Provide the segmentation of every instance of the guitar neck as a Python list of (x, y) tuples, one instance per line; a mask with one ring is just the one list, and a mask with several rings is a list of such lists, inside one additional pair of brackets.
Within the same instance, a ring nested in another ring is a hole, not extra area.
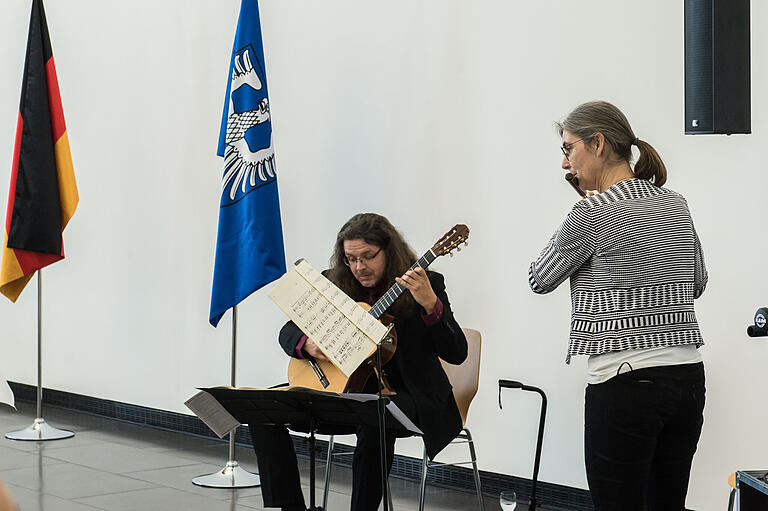
[[(378, 320), (386, 311), (400, 296), (406, 289), (406, 288), (398, 283), (395, 283), (371, 308), (368, 313)], [(430, 248), (419, 260), (410, 267), (410, 271), (419, 267), (426, 269), (437, 257)]]

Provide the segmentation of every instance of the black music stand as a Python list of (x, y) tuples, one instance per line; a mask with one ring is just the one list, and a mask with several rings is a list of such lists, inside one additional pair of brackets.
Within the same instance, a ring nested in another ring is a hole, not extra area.
[[(379, 426), (379, 397), (374, 394), (339, 394), (294, 387), (286, 387), (270, 389), (236, 389), (225, 387), (200, 389), (212, 396), (239, 424), (284, 425), (296, 431), (310, 432), (310, 511), (322, 510), (315, 506), (315, 434), (353, 434), (360, 425)], [(420, 430), (390, 401), (385, 405), (388, 411), (386, 425), (391, 430), (421, 434)], [(383, 499), (386, 503), (386, 485), (382, 486)], [(191, 409), (207, 423), (206, 419), (190, 406)]]

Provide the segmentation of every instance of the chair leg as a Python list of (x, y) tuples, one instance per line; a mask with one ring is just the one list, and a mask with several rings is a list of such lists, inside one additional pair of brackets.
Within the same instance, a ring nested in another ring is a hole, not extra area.
[(389, 511), (393, 511), (394, 510), (392, 502), (392, 496), (389, 481), (389, 477), (387, 477), (386, 484), (387, 482), (387, 487), (388, 507)]
[(322, 509), (327, 511), (327, 507), (329, 491), (331, 473), (332, 463), (332, 459), (334, 443), (334, 436), (330, 435), (328, 442), (328, 449), (326, 466), (325, 479), (323, 498), (323, 504)]
[(482, 490), (480, 477), (477, 465), (476, 455), (472, 438), (471, 434), (468, 428), (463, 428), (463, 429), (467, 436), (474, 476), (477, 494), (477, 496), (479, 503), (479, 507), (481, 511), (484, 511), (484, 503)]
[(419, 511), (424, 511), (425, 501), (425, 495), (427, 475), (428, 465), (429, 462), (426, 449), (425, 445), (423, 455), (422, 472), (420, 494), (419, 507)]

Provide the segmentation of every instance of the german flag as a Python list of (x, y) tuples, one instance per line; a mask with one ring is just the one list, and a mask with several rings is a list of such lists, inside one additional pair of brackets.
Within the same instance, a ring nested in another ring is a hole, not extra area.
[(62, 232), (75, 211), (79, 200), (49, 35), (42, 0), (33, 0), (32, 6), (17, 128), (14, 148), (0, 271), (0, 291), (14, 303), (35, 271), (64, 258)]

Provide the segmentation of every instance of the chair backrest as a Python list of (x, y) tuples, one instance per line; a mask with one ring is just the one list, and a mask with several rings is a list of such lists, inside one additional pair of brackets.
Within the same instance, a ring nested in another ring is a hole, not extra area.
[(466, 337), (468, 346), (468, 351), (466, 360), (461, 365), (454, 365), (441, 360), (442, 366), (453, 388), (453, 393), (459, 409), (462, 419), (462, 424), (466, 424), (469, 407), (473, 398), (476, 394), (478, 390), (481, 347), (481, 335), (479, 331), (473, 329), (463, 328), (463, 331)]

